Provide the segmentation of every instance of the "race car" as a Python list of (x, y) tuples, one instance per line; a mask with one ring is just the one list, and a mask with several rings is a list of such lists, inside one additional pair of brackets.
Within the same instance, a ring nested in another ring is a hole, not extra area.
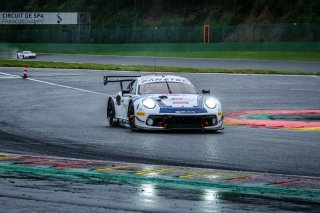
[(17, 59), (36, 58), (36, 53), (34, 53), (30, 51), (18, 51), (17, 54)]
[[(170, 75), (148, 75), (146, 76), (104, 76), (104, 86), (109, 83), (120, 82), (121, 91), (117, 92), (108, 98), (107, 107), (107, 119), (110, 126), (113, 127), (121, 125), (127, 126), (132, 130), (162, 130), (189, 129), (219, 131), (223, 129), (223, 115), (220, 101), (216, 98), (210, 95), (210, 90), (203, 90), (201, 95), (192, 83), (187, 79), (182, 77)], [(124, 83), (128, 85), (124, 88)]]

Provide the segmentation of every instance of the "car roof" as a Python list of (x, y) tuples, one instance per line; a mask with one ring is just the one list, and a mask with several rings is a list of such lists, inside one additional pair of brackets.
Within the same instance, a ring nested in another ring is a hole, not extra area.
[(146, 76), (142, 76), (137, 79), (139, 85), (142, 84), (150, 83), (165, 82), (165, 81), (170, 82), (177, 82), (184, 83), (192, 85), (192, 83), (187, 79), (183, 77), (171, 75), (148, 75)]

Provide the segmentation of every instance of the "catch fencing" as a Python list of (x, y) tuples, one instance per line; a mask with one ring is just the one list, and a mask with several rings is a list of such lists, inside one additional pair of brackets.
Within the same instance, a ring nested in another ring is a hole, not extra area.
[[(48, 29), (38, 29), (37, 26), (25, 26), (29, 29), (14, 29), (10, 26), (0, 26), (0, 43), (32, 43), (36, 42), (45, 43), (135, 43), (199, 43), (203, 42), (203, 26), (169, 26), (145, 27), (123, 28), (100, 28), (92, 26), (84, 33), (79, 31), (82, 29), (71, 26), (58, 26)], [(320, 42), (320, 23), (292, 23), (270, 24), (260, 24), (244, 24), (236, 25), (210, 24), (209, 41), (212, 42), (299, 42)]]

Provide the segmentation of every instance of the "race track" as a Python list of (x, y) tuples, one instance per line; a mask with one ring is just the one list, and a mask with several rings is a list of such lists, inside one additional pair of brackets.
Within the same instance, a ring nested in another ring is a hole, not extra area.
[[(320, 72), (320, 61), (290, 61), (258, 60), (229, 59), (215, 59), (193, 58), (178, 58), (164, 57), (122, 56), (108, 56), (86, 55), (58, 54), (43, 54), (39, 53), (37, 59), (33, 59), (31, 60), (44, 61), (66, 62), (81, 63), (111, 64), (132, 65), (162, 66), (179, 67), (224, 69), (257, 70), (265, 70), (288, 71), (316, 72)], [(0, 59), (16, 59), (16, 53), (0, 53)]]
[[(29, 75), (39, 81), (16, 78), (5, 78), (6, 74), (1, 76), (1, 130), (20, 137), (26, 140), (36, 141), (36, 145), (18, 140), (14, 143), (7, 141), (1, 143), (2, 151), (11, 152), (17, 151), (27, 154), (47, 154), (57, 156), (67, 156), (94, 159), (114, 160), (175, 165), (184, 165), (200, 167), (245, 170), (303, 175), (320, 175), (318, 159), (320, 153), (319, 132), (308, 132), (252, 128), (233, 126), (227, 126), (223, 132), (218, 134), (198, 133), (133, 133), (123, 128), (111, 128), (107, 126), (105, 115), (107, 97), (118, 89), (117, 84), (104, 87), (102, 83), (102, 76), (107, 72), (95, 71), (84, 71), (80, 70), (72, 71), (49, 69), (31, 69)], [(320, 97), (319, 77), (289, 76), (202, 74), (181, 74), (193, 81), (198, 89), (205, 88), (209, 89), (221, 100), (225, 112), (247, 109), (318, 109)], [(21, 75), (21, 69), (13, 68), (2, 68), (0, 72), (15, 75)], [(113, 72), (111, 74), (122, 74)], [(71, 87), (67, 88), (59, 85)], [(46, 149), (49, 146), (53, 148)]]
[[(183, 166), (194, 168), (229, 170), (235, 171), (318, 177), (320, 176), (320, 166), (319, 159), (320, 153), (319, 132), (258, 128), (251, 128), (243, 126), (226, 126), (224, 131), (220, 133), (178, 132), (170, 133), (156, 132), (132, 132), (125, 128), (112, 128), (107, 125), (106, 118), (106, 104), (108, 96), (118, 90), (118, 84), (103, 87), (102, 77), (107, 74), (138, 74), (133, 72), (111, 72), (87, 70), (29, 69), (29, 79), (21, 79), (23, 68), (0, 68), (0, 147), (1, 153), (11, 153), (20, 155), (41, 156), (48, 156), (120, 162), (141, 163), (150, 165)], [(192, 81), (198, 89), (210, 89), (212, 93), (220, 99), (223, 105), (224, 112), (253, 109), (319, 109), (320, 97), (320, 78), (313, 76), (250, 75), (204, 74), (185, 74), (178, 74), (185, 77)], [(151, 207), (148, 211), (156, 210)]]

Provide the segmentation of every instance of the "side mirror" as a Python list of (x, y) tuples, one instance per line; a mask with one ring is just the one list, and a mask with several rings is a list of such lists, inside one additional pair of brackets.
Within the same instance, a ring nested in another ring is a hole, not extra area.
[(202, 94), (210, 94), (210, 90), (207, 90), (203, 89), (202, 92)]

